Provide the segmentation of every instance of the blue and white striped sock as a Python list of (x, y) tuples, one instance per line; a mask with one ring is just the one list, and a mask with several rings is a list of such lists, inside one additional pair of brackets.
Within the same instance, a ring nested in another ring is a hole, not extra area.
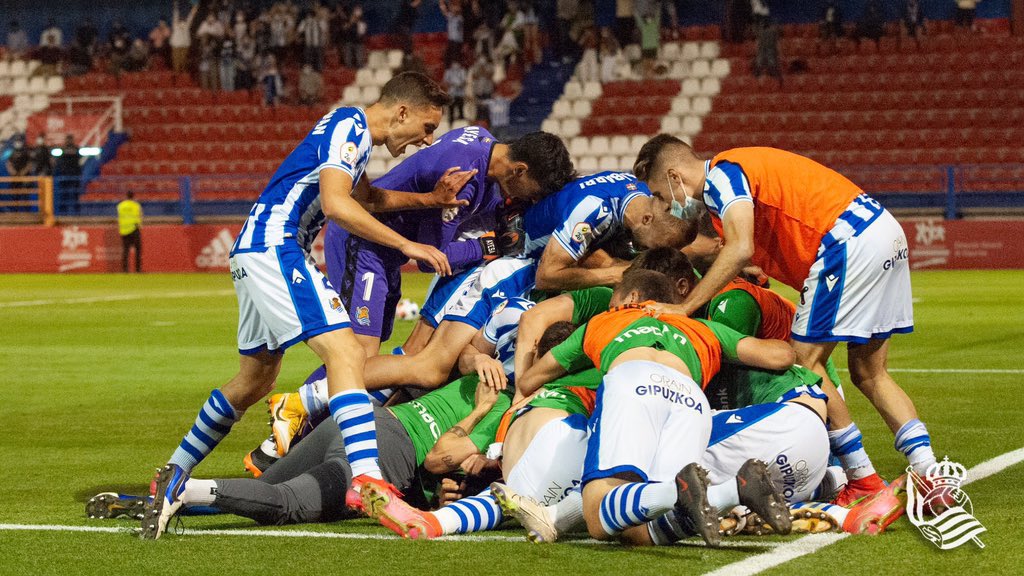
[(913, 470), (924, 477), (929, 467), (933, 465), (936, 461), (930, 442), (930, 436), (924, 424), (918, 419), (913, 419), (902, 426), (895, 436), (895, 448), (906, 456)]
[(328, 400), (326, 367), (322, 365), (309, 375), (304, 383), (299, 387), (298, 393), (310, 420), (315, 422), (328, 414)]
[(618, 486), (605, 495), (600, 505), (600, 518), (601, 524), (606, 533), (613, 536), (630, 527), (644, 525), (649, 521), (658, 518), (673, 508), (677, 498), (675, 486), (671, 483), (630, 483)]
[(862, 435), (856, 424), (853, 423), (846, 427), (838, 430), (830, 430), (828, 434), (832, 453), (838, 456), (842, 466), (847, 473), (848, 479), (852, 481), (869, 476), (875, 473), (875, 469), (862, 444)]
[(373, 410), (369, 396), (365, 390), (358, 389), (344, 391), (332, 396), (329, 401), (329, 407), (331, 414), (341, 431), (347, 456), (352, 472), (353, 477), (365, 474), (379, 479), (383, 478), (378, 462), (378, 449)]
[(494, 497), (490, 494), (490, 490), (486, 490), (475, 496), (461, 499), (434, 512), (435, 517), (441, 525), (444, 535), (475, 532), (493, 529), (499, 525), (504, 519), (503, 514)]
[(190, 474), (194, 467), (207, 456), (230, 430), (232, 426), (239, 418), (235, 410), (230, 404), (219, 389), (214, 389), (201, 409), (192, 428), (184, 437), (168, 462), (176, 465), (186, 472)]
[(653, 543), (658, 546), (669, 545), (696, 534), (696, 531), (691, 529), (688, 522), (681, 522), (676, 512), (673, 510), (647, 523), (648, 531)]

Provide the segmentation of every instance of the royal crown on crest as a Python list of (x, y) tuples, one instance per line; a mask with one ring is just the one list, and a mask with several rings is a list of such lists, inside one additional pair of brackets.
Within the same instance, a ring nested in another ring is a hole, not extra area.
[(927, 469), (926, 476), (931, 482), (932, 486), (936, 488), (942, 486), (954, 486), (959, 487), (966, 477), (966, 468), (958, 463), (949, 461), (947, 456), (941, 462), (937, 462)]

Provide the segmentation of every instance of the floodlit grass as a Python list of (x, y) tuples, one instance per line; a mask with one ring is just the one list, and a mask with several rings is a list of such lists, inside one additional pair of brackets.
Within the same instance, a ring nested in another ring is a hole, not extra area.
[[(42, 524), (131, 528), (132, 523), (88, 521), (84, 516), (84, 501), (99, 491), (145, 492), (154, 468), (166, 461), (211, 389), (224, 383), (235, 371), (236, 302), (228, 275), (0, 275), (0, 350), (5, 430), (0, 443), (0, 524)], [(748, 539), (743, 547), (711, 551), (695, 545), (642, 550), (574, 543), (539, 547), (519, 542), (430, 542), (238, 536), (169, 535), (157, 542), (142, 542), (128, 534), (0, 530), (1, 574), (237, 574), (241, 573), (454, 574), (556, 573), (566, 574), (698, 574), (768, 550), (764, 542), (779, 543), (797, 538)], [(1015, 272), (931, 272), (914, 274), (916, 333), (894, 339), (890, 364), (929, 427), (936, 452), (970, 466), (1024, 446), (1024, 412), (1021, 408), (1024, 337), (1024, 273)], [(774, 569), (771, 573), (918, 574), (1014, 573), (1023, 557), (1016, 539), (1022, 527), (1024, 466), (1016, 466), (967, 487), (979, 520), (987, 527), (984, 551), (971, 545), (941, 553), (903, 518), (884, 536), (850, 538)], [(242, 477), (241, 457), (266, 436), (266, 412), (255, 405), (222, 444), (196, 471), (202, 477)], [(860, 394), (847, 386), (851, 408), (865, 436), (866, 446), (884, 477), (900, 474), (905, 461), (892, 448), (892, 435)], [(293, 391), (319, 362), (301, 344), (287, 352), (278, 388)], [(187, 529), (222, 528), (266, 531), (245, 518), (221, 516), (185, 518)], [(317, 532), (391, 534), (368, 521), (285, 528)], [(421, 302), (429, 278), (415, 273), (406, 277), (406, 295)], [(404, 340), (413, 323), (398, 322), (391, 347)], [(960, 372), (900, 372), (910, 369), (964, 369)], [(518, 536), (521, 532), (511, 524), (497, 535)], [(1016, 370), (1008, 373), (970, 372), (990, 369)], [(840, 349), (837, 364), (846, 365)]]

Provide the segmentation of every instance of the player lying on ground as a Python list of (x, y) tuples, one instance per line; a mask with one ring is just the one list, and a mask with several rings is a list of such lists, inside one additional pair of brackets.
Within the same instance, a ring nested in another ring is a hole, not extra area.
[[(825, 364), (838, 341), (848, 342), (848, 360), (852, 383), (866, 395), (896, 435), (895, 445), (922, 474), (935, 460), (928, 433), (908, 395), (894, 382), (886, 367), (890, 335), (913, 331), (913, 318), (907, 245), (903, 230), (889, 212), (843, 176), (807, 158), (772, 148), (742, 148), (725, 151), (706, 162), (680, 139), (662, 133), (648, 142), (641, 150), (633, 171), (661, 197), (676, 199), (675, 190), (680, 189), (680, 202), (705, 205), (723, 242), (720, 254), (700, 283), (682, 304), (658, 310), (690, 315), (736, 277), (741, 268), (753, 262), (772, 277), (800, 291), (801, 300), (792, 325), (792, 336), (799, 363), (826, 377)], [(834, 387), (825, 381), (824, 388), (829, 395), (829, 418), (834, 428), (830, 433), (833, 450), (840, 455), (850, 481), (837, 501), (844, 504), (885, 488), (863, 447), (860, 432), (851, 419), (845, 403)]]
[[(179, 497), (193, 468), (213, 450), (247, 408), (271, 392), (281, 365), (283, 350), (304, 340), (327, 367), (331, 413), (346, 441), (354, 474), (367, 482), (383, 482), (377, 462), (376, 438), (369, 399), (362, 379), (364, 355), (349, 326), (349, 318), (339, 297), (309, 258), (310, 247), (326, 218), (334, 221), (352, 233), (395, 249), (414, 259), (426, 261), (443, 274), (451, 273), (446, 256), (434, 247), (412, 242), (376, 220), (366, 209), (381, 211), (461, 205), (450, 193), (418, 194), (395, 192), (369, 186), (363, 175), (372, 145), (384, 145), (396, 157), (410, 145), (429, 145), (449, 97), (437, 84), (422, 74), (406, 73), (395, 76), (383, 87), (380, 100), (366, 109), (338, 108), (325, 115), (281, 165), (253, 207), (230, 253), (230, 267), (239, 302), (238, 348), (240, 355), (240, 371), (219, 389), (213, 391), (167, 465), (158, 472), (154, 502), (147, 509), (142, 525), (143, 538), (157, 539), (180, 503)], [(455, 192), (473, 173), (460, 174)]]

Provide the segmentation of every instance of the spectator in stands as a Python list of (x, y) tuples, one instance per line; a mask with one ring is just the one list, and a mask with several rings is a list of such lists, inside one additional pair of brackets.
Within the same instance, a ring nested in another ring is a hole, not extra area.
[(309, 64), (304, 64), (298, 79), (298, 94), (300, 103), (307, 106), (313, 106), (322, 103), (324, 83), (322, 75)]
[(592, 26), (584, 32), (580, 42), (583, 50), (581, 58), (577, 68), (577, 74), (581, 82), (596, 82), (600, 81), (600, 67), (598, 57), (598, 39), (595, 31)]
[(906, 0), (902, 12), (904, 26), (908, 36), (915, 40), (919, 45), (921, 35), (923, 35), (925, 28), (924, 15), (918, 0)]
[(844, 36), (841, 9), (838, 0), (828, 0), (823, 11), (822, 18), (820, 25), (820, 36), (822, 40), (828, 47), (829, 53), (834, 54), (837, 50), (837, 45), (838, 39)]
[(418, 9), (422, 0), (402, 0), (402, 4), (397, 14), (395, 22), (395, 29), (400, 37), (401, 47), (405, 53), (411, 53), (413, 50), (412, 35), (418, 15)]
[(303, 63), (311, 65), (318, 72), (322, 72), (323, 68), (324, 50), (328, 34), (328, 22), (318, 9), (309, 10), (298, 25), (297, 32), (302, 40), (303, 48)]
[(90, 58), (94, 55), (99, 36), (99, 32), (91, 18), (87, 18), (76, 30), (75, 37), (75, 44), (83, 50)]
[(254, 73), (256, 69), (257, 57), (256, 43), (252, 36), (246, 35), (241, 38), (238, 45), (236, 63), (235, 90), (251, 90), (255, 85)]
[(93, 66), (93, 60), (86, 48), (79, 45), (76, 40), (69, 49), (67, 55), (64, 72), (70, 76), (75, 76), (85, 74), (91, 70)]
[(236, 44), (236, 45), (240, 45), (244, 37), (249, 36), (249, 23), (247, 22), (246, 13), (242, 10), (237, 10), (234, 16), (234, 20), (231, 27), (231, 36)]
[(476, 107), (476, 122), (483, 122), (485, 123), (489, 121), (489, 113), (486, 103), (492, 96), (494, 91), (494, 84), (493, 80), (494, 70), (493, 64), (485, 58), (480, 57), (471, 69), (473, 93)]
[(976, 31), (974, 20), (975, 20), (976, 7), (980, 0), (955, 0), (956, 6), (955, 18), (954, 20), (957, 27)]
[(171, 32), (170, 40), (172, 68), (175, 72), (180, 73), (186, 71), (188, 67), (188, 58), (191, 45), (191, 25), (198, 8), (198, 3), (192, 6), (186, 18), (181, 17), (178, 3), (176, 0), (173, 6)]
[(7, 54), (10, 59), (18, 59), (26, 55), (29, 48), (29, 43), (27, 34), (20, 26), (19, 21), (10, 21), (9, 28), (6, 39)]
[(771, 15), (769, 7), (764, 0), (750, 0), (751, 10), (751, 22), (755, 32), (755, 35), (758, 34), (758, 30), (770, 24)]
[(461, 59), (464, 37), (464, 21), (462, 0), (438, 0), (438, 5), (443, 15), (446, 19), (447, 45), (444, 59), (447, 62), (451, 62)]
[(661, 5), (656, 3), (650, 3), (644, 13), (639, 12), (635, 15), (637, 28), (640, 32), (641, 40), (641, 55), (642, 59), (641, 66), (643, 79), (651, 79), (654, 75), (654, 69), (658, 54), (658, 48), (660, 44), (661, 20)]
[(524, 59), (526, 63), (526, 69), (529, 70), (532, 64), (538, 64), (542, 61), (543, 53), (541, 42), (540, 23), (534, 3), (534, 0), (520, 0), (520, 11), (523, 15), (522, 33), (523, 37), (523, 47)]
[(120, 20), (115, 20), (108, 37), (108, 63), (110, 73), (117, 74), (126, 69), (126, 63), (132, 42), (130, 33)]
[(237, 54), (234, 40), (229, 36), (221, 43), (219, 51), (219, 75), (220, 89), (226, 91), (233, 91), (236, 89), (235, 82), (237, 71)]
[(41, 33), (39, 45), (41, 47), (46, 47), (63, 48), (63, 33), (61, 29), (52, 18), (49, 19), (47, 28)]
[(150, 31), (149, 36), (150, 49), (152, 54), (162, 59), (165, 65), (171, 67), (171, 59), (169, 41), (172, 31), (166, 19), (160, 19), (157, 25)]
[(361, 5), (355, 5), (343, 26), (343, 63), (350, 68), (362, 68), (365, 64), (365, 40), (367, 29), (367, 24), (364, 18), (364, 13)]
[(475, 28), (473, 34), (474, 47), (473, 52), (473, 60), (482, 57), (489, 58), (493, 58), (494, 52), (494, 34), (486, 19), (482, 19)]
[(467, 71), (458, 57), (451, 61), (444, 74), (443, 81), (446, 90), (453, 100), (448, 109), (449, 124), (454, 124), (455, 120), (465, 118), (464, 108), (465, 100), (465, 93), (467, 81)]
[(125, 58), (123, 66), (125, 71), (132, 72), (138, 72), (147, 69), (149, 62), (149, 48), (145, 41), (140, 38), (136, 38), (133, 42)]
[(219, 41), (223, 39), (225, 35), (225, 30), (223, 25), (214, 12), (210, 11), (196, 30), (196, 37), (201, 41), (208, 39)]
[(487, 102), (489, 117), (489, 129), (494, 136), (499, 140), (505, 140), (508, 136), (508, 128), (510, 124), (510, 114), (509, 114), (511, 102), (516, 98), (521, 90), (521, 86), (513, 82), (507, 82), (500, 88), (495, 93)]
[(577, 46), (573, 41), (570, 34), (572, 27), (572, 23), (580, 7), (580, 0), (556, 0), (556, 24), (554, 32), (555, 40), (555, 51), (557, 56), (562, 59), (562, 63), (570, 63), (576, 56), (577, 52)]
[(635, 33), (634, 0), (616, 0), (616, 21), (615, 34), (618, 41), (621, 46), (625, 46), (634, 43)]
[(295, 21), (287, 7), (282, 4), (275, 4), (271, 9), (269, 17), (271, 49), (275, 57), (275, 66), (277, 62), (284, 63), (287, 56), (288, 48), (295, 30)]
[(35, 146), (31, 149), (29, 153), (31, 165), (31, 173), (36, 176), (51, 176), (53, 173), (53, 159), (50, 148), (46, 143), (46, 139), (45, 134), (40, 133), (37, 137)]
[(219, 87), (219, 53), (218, 44), (214, 37), (207, 35), (199, 38), (199, 58), (198, 63), (199, 81), (200, 87), (206, 90), (217, 90)]
[(612, 82), (617, 80), (619, 76), (619, 69), (624, 65), (624, 58), (622, 51), (610, 29), (608, 28), (602, 28), (600, 32), (601, 37), (600, 42), (600, 82), (605, 83)]
[[(7, 175), (13, 177), (27, 177), (32, 175), (31, 170), (31, 162), (29, 152), (26, 148), (24, 140), (24, 135), (14, 137), (11, 154), (7, 158), (6, 165)], [(24, 183), (18, 183), (11, 186), (14, 188), (24, 187)]]
[(58, 207), (58, 213), (69, 214), (78, 213), (78, 200), (80, 193), (80, 180), (82, 172), (79, 148), (75, 142), (74, 135), (69, 133), (65, 138), (65, 142), (54, 164), (54, 174), (57, 179), (54, 186), (54, 192)]
[(260, 83), (264, 96), (264, 105), (271, 107), (275, 107), (279, 101), (283, 91), (282, 79), (277, 66), (277, 58), (271, 53), (264, 57), (259, 73)]
[(760, 77), (763, 73), (775, 77), (781, 87), (783, 81), (779, 51), (780, 27), (770, 18), (766, 23), (758, 25), (756, 29), (756, 51), (753, 66), (753, 73), (755, 77)]
[(877, 47), (880, 47), (880, 41), (885, 32), (884, 29), (885, 23), (881, 7), (878, 0), (867, 0), (862, 18), (858, 21), (856, 31), (856, 39), (858, 46), (863, 37), (874, 41)]
[(135, 255), (135, 273), (142, 273), (141, 261), (142, 255), (141, 228), (143, 213), (141, 205), (133, 199), (135, 194), (131, 191), (127, 191), (125, 200), (118, 203), (116, 208), (118, 221), (119, 234), (122, 240), (122, 268), (124, 273), (128, 273), (129, 250), (134, 249)]

